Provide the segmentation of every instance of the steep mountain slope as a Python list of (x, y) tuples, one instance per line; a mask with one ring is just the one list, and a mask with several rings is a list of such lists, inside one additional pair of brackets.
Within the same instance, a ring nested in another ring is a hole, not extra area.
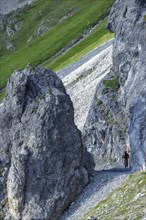
[(110, 41), (92, 51), (78, 62), (73, 63), (70, 67), (65, 69), (58, 72), (58, 76), (61, 76), (63, 82), (67, 90), (67, 92), (70, 96), (74, 106), (75, 114), (75, 122), (78, 128), (82, 131), (84, 126), (93, 97), (96, 90), (96, 86), (99, 81), (108, 73), (112, 65), (112, 44), (113, 40)]
[(145, 57), (146, 49), (146, 24), (145, 20), (146, 14), (146, 2), (141, 0), (137, 1), (133, 0), (127, 1), (117, 0), (111, 11), (108, 26), (109, 30), (115, 33), (115, 38), (113, 52), (113, 67), (109, 73), (98, 85), (94, 97), (93, 102), (88, 115), (84, 129), (84, 135), (83, 140), (86, 147), (94, 153), (97, 164), (103, 161), (103, 165), (109, 162), (117, 162), (122, 161), (122, 157), (123, 151), (128, 150), (130, 153), (131, 168), (136, 169), (146, 169), (146, 61)]
[[(0, 50), (0, 66), (1, 64), (0, 73), (0, 90), (5, 86), (8, 78), (15, 69), (22, 69), (28, 63), (35, 65), (41, 64), (54, 69), (64, 62), (64, 65), (68, 65), (67, 60), (80, 52), (80, 56), (92, 49), (112, 36), (105, 29), (106, 20), (101, 21), (106, 17), (113, 2), (113, 0), (96, 1), (92, 0), (90, 1), (86, 0), (80, 1), (74, 0), (70, 1), (66, 0), (62, 1), (55, 0), (40, 0), (26, 7), (22, 10), (18, 10), (14, 13), (10, 13), (9, 15), (0, 17), (0, 39), (1, 43)], [(72, 51), (54, 63), (55, 59), (74, 45), (76, 45)], [(92, 43), (92, 48), (88, 47)], [(98, 41), (96, 35), (98, 32)], [(72, 63), (72, 60), (68, 61)], [(80, 42), (77, 46), (76, 44)], [(87, 48), (89, 48), (85, 51), (84, 51)]]

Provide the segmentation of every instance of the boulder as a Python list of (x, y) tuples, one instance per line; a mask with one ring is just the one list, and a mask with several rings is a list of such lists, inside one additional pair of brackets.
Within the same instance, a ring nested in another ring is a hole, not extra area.
[(64, 87), (60, 79), (50, 70), (45, 69), (41, 67), (33, 68), (29, 65), (22, 71), (16, 71), (11, 77), (8, 83), (6, 95), (3, 103), (0, 107), (0, 164), (1, 174), (0, 185), (1, 189), (0, 197), (0, 201), (2, 205), (0, 215), (7, 216), (6, 219), (44, 219), (57, 220), (63, 211), (75, 198), (81, 191), (88, 182), (89, 176), (87, 169), (92, 168), (87, 163), (85, 157), (90, 156), (83, 147), (81, 139), (81, 134), (74, 123), (74, 112), (72, 103), (69, 96), (67, 95)]

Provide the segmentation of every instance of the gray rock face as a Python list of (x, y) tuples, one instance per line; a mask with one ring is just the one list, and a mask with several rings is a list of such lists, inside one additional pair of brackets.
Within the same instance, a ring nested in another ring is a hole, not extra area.
[(0, 0), (0, 13), (3, 14), (8, 14), (8, 13), (24, 6), (24, 5), (33, 3), (33, 2), (37, 0)]
[(133, 169), (145, 169), (146, 165), (145, 157), (146, 159), (146, 58), (145, 60), (146, 52), (146, 1), (142, 1), (131, 0), (127, 1), (117, 0), (113, 6), (110, 15), (108, 25), (109, 30), (115, 33), (115, 38), (113, 52), (113, 66), (109, 74), (98, 84), (95, 96), (84, 127), (84, 142), (86, 147), (94, 153), (97, 164), (98, 166), (101, 162), (103, 166), (107, 163), (118, 162), (122, 162), (122, 154), (124, 150), (128, 150), (130, 154), (130, 161)]
[(74, 199), (88, 182), (88, 172), (84, 167), (91, 168), (85, 161), (88, 154), (82, 145), (80, 132), (74, 124), (74, 112), (71, 100), (67, 94), (61, 80), (51, 71), (38, 67), (33, 70), (29, 65), (24, 71), (16, 71), (11, 77), (7, 86), (7, 91), (4, 102), (0, 108), (0, 173), (1, 177), (0, 182), (1, 189), (0, 196), (1, 207), (0, 205), (0, 216), (7, 214), (7, 219), (46, 219), (57, 220), (63, 211)]
[(12, 43), (10, 42), (8, 42), (6, 48), (8, 50), (12, 50), (14, 48)]

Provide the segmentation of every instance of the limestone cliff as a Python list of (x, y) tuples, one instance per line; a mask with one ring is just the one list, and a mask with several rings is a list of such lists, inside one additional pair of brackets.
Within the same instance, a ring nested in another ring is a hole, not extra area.
[(85, 145), (94, 155), (98, 168), (100, 163), (102, 164), (101, 169), (108, 163), (121, 162), (122, 158), (122, 154), (124, 150), (129, 150), (131, 166), (134, 169), (145, 169), (146, 147), (146, 0), (128, 0), (130, 1), (117, 0), (113, 6), (109, 17), (108, 28), (110, 31), (115, 33), (115, 38), (113, 52), (113, 67), (109, 73), (97, 86), (96, 92), (84, 127), (84, 135), (83, 140)]
[(61, 80), (51, 71), (38, 67), (34, 69), (29, 66), (24, 71), (16, 71), (11, 77), (7, 86), (7, 92), (3, 103), (0, 107), (0, 197), (0, 220), (7, 214), (7, 219), (49, 219), (54, 220), (58, 219), (62, 212), (74, 199), (88, 182), (88, 173), (85, 167), (89, 168), (84, 157), (89, 156), (82, 144), (80, 132), (74, 124), (74, 112), (71, 100), (67, 94)]

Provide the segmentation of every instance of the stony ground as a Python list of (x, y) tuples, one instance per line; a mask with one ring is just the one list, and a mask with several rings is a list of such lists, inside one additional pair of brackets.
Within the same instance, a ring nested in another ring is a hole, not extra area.
[(67, 92), (70, 96), (74, 106), (75, 112), (75, 122), (78, 128), (82, 131), (89, 109), (90, 106), (98, 83), (109, 71), (112, 65), (112, 44), (113, 40), (110, 40), (110, 41), (100, 46), (81, 59), (81, 60), (71, 65), (65, 69), (64, 70), (64, 75), (62, 71), (58, 73), (58, 75), (62, 80), (67, 90)]
[(90, 183), (85, 187), (83, 191), (80, 195), (70, 206), (65, 212), (63, 216), (59, 219), (62, 220), (81, 220), (87, 212), (88, 212), (96, 205), (101, 201), (107, 197), (112, 191), (118, 188), (124, 183), (131, 172), (129, 169), (125, 170), (125, 169), (115, 169), (111, 170), (95, 171), (95, 175)]

